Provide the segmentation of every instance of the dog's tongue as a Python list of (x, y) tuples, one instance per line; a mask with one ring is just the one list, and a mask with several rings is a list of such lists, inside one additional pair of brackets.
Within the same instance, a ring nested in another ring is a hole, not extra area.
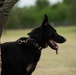
[(58, 50), (56, 50), (56, 54), (58, 54)]
[(52, 40), (50, 41), (53, 46), (54, 50), (56, 50), (56, 54), (58, 54), (58, 50), (59, 48), (55, 41)]

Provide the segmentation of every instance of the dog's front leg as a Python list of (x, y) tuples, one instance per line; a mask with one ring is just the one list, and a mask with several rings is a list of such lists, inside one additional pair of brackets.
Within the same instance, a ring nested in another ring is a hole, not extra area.
[(26, 67), (27, 74), (24, 75), (31, 75), (34, 70), (35, 70), (37, 63), (33, 62), (35, 63), (28, 64), (27, 69)]

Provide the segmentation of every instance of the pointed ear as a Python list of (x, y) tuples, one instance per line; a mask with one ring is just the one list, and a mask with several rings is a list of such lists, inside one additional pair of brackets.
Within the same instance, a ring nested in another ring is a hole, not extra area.
[(45, 13), (44, 21), (43, 19), (42, 26), (47, 26), (48, 24), (48, 17)]

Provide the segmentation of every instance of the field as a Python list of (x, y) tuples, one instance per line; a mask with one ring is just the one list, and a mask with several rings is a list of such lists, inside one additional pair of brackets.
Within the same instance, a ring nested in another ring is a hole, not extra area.
[[(71, 26), (67, 27), (56, 27), (57, 32), (65, 37), (67, 40), (64, 44), (59, 44), (59, 54), (57, 55), (56, 56), (55, 51), (48, 47), (48, 48), (42, 51), (42, 53), (40, 61), (39, 61), (35, 71), (34, 70), (33, 75), (76, 75), (76, 27), (74, 26), (69, 27)], [(19, 37), (26, 36), (27, 36), (26, 34), (32, 30), (30, 29), (26, 29), (24, 30), (5, 30), (2, 37), (2, 42), (11, 41), (13, 41), (19, 38)]]

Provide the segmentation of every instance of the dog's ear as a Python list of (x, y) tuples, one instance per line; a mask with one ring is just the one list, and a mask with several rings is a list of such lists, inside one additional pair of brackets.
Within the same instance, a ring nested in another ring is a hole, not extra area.
[(43, 19), (42, 26), (47, 26), (48, 24), (48, 17), (45, 13), (44, 21)]

